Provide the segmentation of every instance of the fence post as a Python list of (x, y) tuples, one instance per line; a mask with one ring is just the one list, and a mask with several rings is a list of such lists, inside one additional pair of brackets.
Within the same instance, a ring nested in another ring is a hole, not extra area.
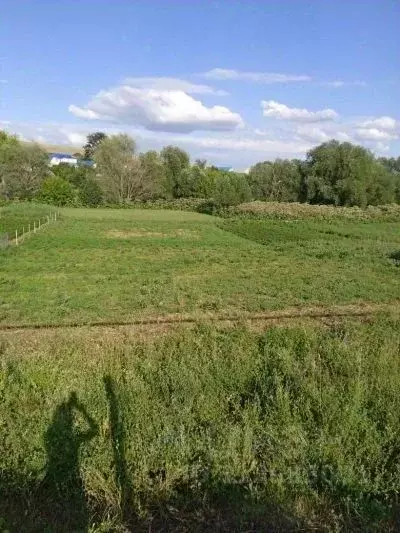
[(18, 245), (18, 230), (15, 230), (15, 244)]

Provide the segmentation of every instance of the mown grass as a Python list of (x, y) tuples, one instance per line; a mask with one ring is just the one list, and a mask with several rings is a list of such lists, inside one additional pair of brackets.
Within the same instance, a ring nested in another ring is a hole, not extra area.
[(24, 228), (26, 233), (28, 230), (29, 224), (31, 224), (31, 230), (35, 221), (37, 225), (40, 219), (42, 223), (46, 221), (48, 216), (58, 210), (57, 207), (40, 204), (24, 202), (19, 203), (7, 203), (3, 205), (0, 205), (0, 235), (6, 233), (8, 234), (11, 239), (15, 237), (15, 232), (17, 231), (18, 235), (22, 234)]
[(205, 325), (140, 341), (134, 332), (96, 334), (59, 332), (29, 333), (18, 341), (3, 332), (0, 383), (0, 523), (5, 530), (22, 532), (45, 531), (138, 531), (369, 531), (396, 531), (399, 523), (400, 455), (400, 316), (382, 316), (367, 324), (343, 322), (324, 327), (306, 326), (272, 328), (263, 335), (240, 327), (224, 330)]
[(369, 302), (387, 302), (399, 300), (400, 292), (399, 266), (389, 256), (400, 249), (400, 224), (392, 222), (250, 220), (224, 219), (193, 213), (176, 211), (97, 209), (63, 209), (60, 220), (26, 241), (22, 246), (0, 252), (0, 320), (2, 324), (31, 323), (57, 323), (128, 320), (140, 317), (157, 317), (172, 313), (189, 313), (193, 315), (228, 312), (237, 314), (293, 307)]

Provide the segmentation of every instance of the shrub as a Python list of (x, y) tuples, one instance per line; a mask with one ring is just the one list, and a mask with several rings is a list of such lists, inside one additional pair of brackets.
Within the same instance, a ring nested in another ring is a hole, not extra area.
[(97, 182), (93, 180), (89, 179), (84, 182), (80, 189), (78, 194), (79, 198), (81, 204), (85, 206), (95, 207), (101, 204), (103, 200), (103, 194), (101, 189)]
[(56, 177), (49, 177), (42, 182), (38, 195), (38, 199), (42, 202), (59, 206), (74, 205), (76, 197), (76, 192), (73, 186), (67, 181), (62, 178)]

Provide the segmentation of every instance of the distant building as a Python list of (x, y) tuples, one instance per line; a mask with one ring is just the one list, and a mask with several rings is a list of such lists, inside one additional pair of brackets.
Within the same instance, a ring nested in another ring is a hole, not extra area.
[(49, 154), (50, 162), (50, 166), (54, 166), (58, 165), (62, 163), (67, 164), (74, 166), (78, 166), (78, 159), (72, 155), (67, 153), (51, 153)]

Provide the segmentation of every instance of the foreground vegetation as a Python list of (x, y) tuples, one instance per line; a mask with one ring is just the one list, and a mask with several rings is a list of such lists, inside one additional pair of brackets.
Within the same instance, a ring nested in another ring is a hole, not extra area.
[(367, 324), (336, 323), (323, 327), (309, 325), (273, 328), (262, 334), (239, 327), (222, 331), (205, 325), (155, 337), (147, 335), (141, 341), (136, 331), (124, 330), (52, 332), (25, 332), (16, 344), (12, 335), (3, 333), (0, 384), (1, 451), (0, 460), (0, 523), (4, 529), (21, 532), (46, 531), (123, 531), (123, 525), (134, 531), (264, 531), (312, 530), (395, 531), (399, 514), (400, 460), (399, 436), (400, 432), (400, 321), (398, 316), (382, 316)]
[(156, 318), (171, 314), (236, 314), (294, 307), (398, 301), (400, 295), (399, 270), (391, 255), (400, 249), (399, 223), (372, 220), (363, 222), (347, 220), (250, 220), (233, 218), (223, 219), (195, 213), (163, 210), (105, 209), (61, 209), (61, 219), (25, 241), (23, 246), (1, 251), (0, 320), (1, 324), (16, 324), (127, 321), (140, 318)]

